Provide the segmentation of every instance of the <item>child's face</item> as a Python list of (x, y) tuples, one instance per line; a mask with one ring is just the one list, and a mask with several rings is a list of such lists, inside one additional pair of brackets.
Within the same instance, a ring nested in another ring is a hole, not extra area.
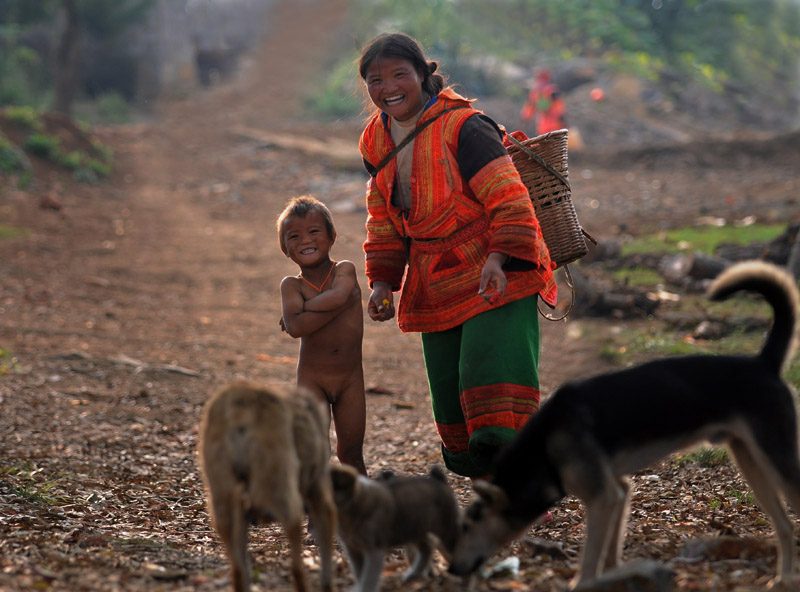
[(406, 121), (415, 115), (422, 109), (426, 98), (422, 90), (422, 84), (423, 78), (410, 61), (404, 59), (387, 57), (374, 59), (366, 69), (365, 81), (370, 98), (375, 105), (390, 116), (400, 121)]
[(287, 256), (302, 267), (312, 266), (323, 259), (327, 259), (334, 240), (328, 233), (323, 215), (316, 211), (309, 211), (304, 218), (293, 214), (285, 220), (282, 231)]

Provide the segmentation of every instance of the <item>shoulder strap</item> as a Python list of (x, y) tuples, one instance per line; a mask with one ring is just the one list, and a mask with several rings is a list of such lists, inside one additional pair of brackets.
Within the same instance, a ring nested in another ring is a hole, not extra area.
[(507, 134), (507, 138), (515, 145), (532, 159), (544, 168), (560, 181), (567, 189), (570, 189), (569, 181), (559, 172), (543, 159), (510, 134)]
[(369, 172), (372, 178), (376, 177), (379, 172), (383, 168), (417, 135), (441, 116), (448, 112), (469, 107), (460, 105), (445, 109), (435, 116), (427, 120), (417, 127), (410, 133), (374, 168), (370, 167)]

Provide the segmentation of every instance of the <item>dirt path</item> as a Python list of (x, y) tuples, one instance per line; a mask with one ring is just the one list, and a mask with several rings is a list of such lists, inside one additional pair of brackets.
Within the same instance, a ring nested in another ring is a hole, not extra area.
[[(56, 188), (65, 206), (59, 211), (39, 209), (36, 198), (46, 185), (2, 194), (1, 210), (17, 226), (34, 229), (30, 236), (0, 242), (0, 584), (2, 590), (218, 590), (227, 585), (227, 563), (208, 522), (195, 459), (196, 428), (202, 404), (212, 390), (239, 376), (261, 381), (293, 382), (297, 343), (279, 330), (279, 280), (296, 269), (278, 250), (273, 219), (292, 195), (312, 192), (334, 206), (360, 203), (364, 173), (320, 158), (256, 141), (257, 132), (336, 137), (355, 146), (358, 123), (324, 126), (302, 120), (301, 96), (319, 80), (332, 44), (348, 42), (346, 0), (286, 1), (277, 4), (262, 56), (233, 83), (161, 107), (149, 123), (97, 131), (116, 150), (116, 174), (110, 182), (95, 186), (63, 183)], [(742, 160), (662, 155), (655, 164), (642, 155), (574, 160), (574, 190), (585, 224), (598, 236), (613, 236), (650, 222), (656, 210), (665, 224), (688, 220), (698, 213), (740, 215), (762, 199), (766, 215), (783, 220), (797, 203), (780, 197), (799, 184), (790, 147), (777, 159)], [(673, 560), (685, 539), (697, 533), (771, 534), (753, 503), (732, 504), (730, 491), (747, 491), (730, 465), (684, 468), (668, 462), (634, 479), (637, 505), (625, 556)], [(422, 473), (440, 459), (431, 421), (418, 336), (367, 321), (364, 348), (369, 420), (366, 456), (370, 471), (388, 467), (400, 473)], [(561, 544), (564, 557), (536, 555), (525, 541), (510, 548), (524, 560), (518, 578), (476, 582), (475, 590), (560, 590), (574, 572), (582, 533), (582, 511), (574, 499), (557, 506), (554, 522), (529, 533)], [(596, 341), (616, 323), (584, 320), (544, 324), (543, 390), (546, 394), (567, 378), (593, 374), (609, 366), (597, 357)], [(737, 582), (761, 586), (773, 571), (770, 550), (761, 549), (753, 562), (675, 562), (680, 589), (733, 588)], [(262, 590), (289, 591), (285, 543), (276, 528), (253, 528), (251, 546)], [(336, 206), (336, 259), (363, 260), (364, 211)], [(411, 587), (400, 584), (401, 555), (391, 556), (384, 590), (456, 590), (461, 584), (442, 575)], [(700, 185), (708, 199), (685, 204), (673, 200)], [(340, 554), (336, 579), (343, 590), (351, 580)], [(469, 494), (466, 481), (450, 476), (462, 500)], [(315, 570), (313, 546), (306, 548), (307, 563)]]

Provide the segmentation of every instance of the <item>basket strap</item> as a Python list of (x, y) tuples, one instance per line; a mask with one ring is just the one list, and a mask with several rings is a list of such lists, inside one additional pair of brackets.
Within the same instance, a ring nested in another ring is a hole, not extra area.
[(581, 231), (584, 237), (590, 241), (596, 246), (598, 245), (598, 242), (596, 238), (595, 238), (584, 229), (581, 226)]
[(377, 176), (379, 172), (383, 168), (417, 135), (440, 117), (446, 113), (452, 111), (460, 109), (470, 108), (462, 105), (458, 105), (445, 109), (435, 116), (422, 123), (406, 136), (392, 151), (388, 153), (380, 163), (368, 172), (373, 178)]
[(526, 153), (529, 157), (540, 165), (553, 175), (567, 187), (567, 189), (570, 189), (570, 185), (567, 179), (559, 172), (542, 158), (520, 142), (509, 133), (506, 137), (519, 148)]
[(541, 302), (537, 303), (538, 312), (547, 320), (552, 321), (560, 321), (566, 319), (574, 308), (575, 300), (575, 289), (570, 270), (568, 265), (564, 265), (563, 268), (566, 274), (566, 282), (570, 290), (570, 302), (569, 306), (564, 314), (558, 317), (547, 314), (541, 307)]

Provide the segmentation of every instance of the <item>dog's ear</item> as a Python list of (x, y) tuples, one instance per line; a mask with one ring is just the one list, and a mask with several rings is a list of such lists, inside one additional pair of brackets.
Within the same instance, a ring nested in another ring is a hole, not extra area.
[(478, 479), (472, 483), (473, 489), (487, 505), (497, 511), (501, 511), (507, 507), (509, 503), (506, 493), (499, 487), (484, 480)]
[(358, 474), (355, 469), (347, 465), (331, 464), (330, 471), (331, 479), (334, 491), (353, 491), (357, 482)]
[(446, 483), (446, 477), (442, 468), (438, 465), (433, 465), (429, 472), (429, 476), (434, 479)]

